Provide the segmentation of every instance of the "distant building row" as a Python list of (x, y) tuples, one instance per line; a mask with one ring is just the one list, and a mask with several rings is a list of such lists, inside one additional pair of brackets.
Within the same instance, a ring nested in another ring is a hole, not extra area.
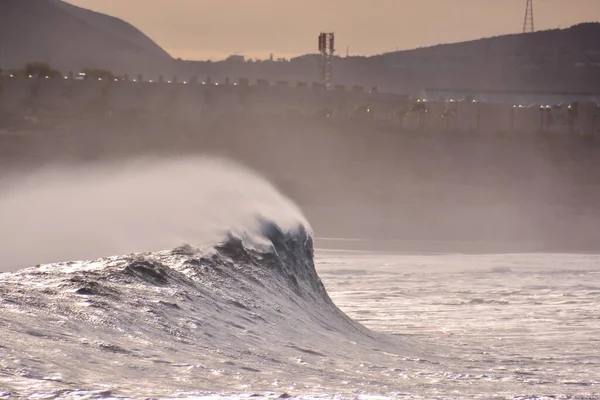
[(467, 131), (532, 133), (541, 131), (561, 134), (600, 135), (600, 108), (593, 95), (535, 94), (487, 92), (462, 93), (430, 90), (424, 91), (418, 100), (406, 95), (380, 93), (375, 87), (367, 90), (360, 86), (345, 87), (339, 85), (328, 91), (323, 84), (299, 82), (292, 86), (289, 82), (279, 81), (272, 84), (264, 79), (252, 84), (246, 79), (240, 79), (236, 82), (214, 82), (209, 78), (202, 81), (193, 78), (188, 81), (180, 81), (176, 77), (170, 80), (146, 81), (140, 76), (132, 80), (92, 79), (72, 75), (62, 78), (0, 77), (0, 109), (14, 115), (28, 115), (65, 117), (89, 114), (163, 115), (184, 120), (193, 120), (207, 115), (236, 113), (273, 114), (290, 113), (328, 117), (350, 117), (394, 125), (401, 129), (431, 131)]
[(375, 87), (366, 92), (363, 86), (346, 87), (339, 85), (328, 91), (323, 84), (299, 82), (292, 86), (288, 81), (277, 81), (274, 85), (265, 80), (259, 80), (254, 84), (243, 78), (233, 83), (228, 80), (222, 83), (214, 82), (209, 78), (201, 82), (194, 78), (187, 81), (171, 80), (143, 81), (140, 76), (134, 80), (104, 79), (85, 79), (79, 76), (71, 78), (27, 78), (6, 76), (0, 79), (0, 107), (9, 113), (66, 116), (88, 112), (137, 113), (163, 113), (182, 118), (195, 118), (206, 113), (227, 113), (232, 112), (275, 113), (296, 110), (307, 112), (328, 108), (349, 111), (357, 105), (375, 105), (381, 110), (389, 108), (389, 113), (408, 101), (408, 96), (379, 93)]

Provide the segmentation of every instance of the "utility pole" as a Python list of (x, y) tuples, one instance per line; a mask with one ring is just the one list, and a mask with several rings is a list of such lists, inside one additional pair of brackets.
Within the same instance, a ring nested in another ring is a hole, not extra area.
[(533, 2), (533, 1), (534, 0), (527, 0), (526, 8), (523, 26), (523, 33), (532, 33), (535, 31), (534, 28)]
[(335, 50), (335, 37), (334, 33), (321, 33), (319, 36), (319, 51), (321, 55), (321, 78), (323, 83), (329, 91), (333, 86), (333, 77), (332, 62)]

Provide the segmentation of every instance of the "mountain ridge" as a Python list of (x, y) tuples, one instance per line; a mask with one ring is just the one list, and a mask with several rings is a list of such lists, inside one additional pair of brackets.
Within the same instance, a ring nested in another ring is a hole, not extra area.
[[(49, 0), (53, 3), (79, 18), (87, 18), (87, 22), (94, 25), (110, 34), (114, 34), (111, 30), (117, 29), (121, 31), (119, 35), (137, 45), (144, 47), (150, 51), (154, 51), (158, 55), (171, 57), (168, 53), (153, 41), (148, 36), (128, 22), (118, 18), (91, 10), (76, 6), (61, 0)], [(93, 16), (95, 19), (89, 18)]]
[[(418, 95), (425, 88), (453, 88), (461, 90), (561, 92), (579, 92), (600, 93), (600, 40), (600, 23), (590, 22), (575, 25), (565, 29), (556, 29), (524, 34), (512, 34), (430, 46), (369, 56), (335, 57), (333, 63), (335, 84), (362, 86), (368, 88), (375, 86), (386, 92)], [(240, 78), (296, 82), (319, 82), (319, 56), (313, 53), (282, 61), (229, 59), (217, 61), (176, 60), (145, 34), (130, 24), (117, 18), (75, 6), (61, 0), (1, 0), (0, 5), (0, 69), (20, 68), (28, 62), (39, 61), (46, 62), (64, 72), (80, 70), (87, 67), (111, 70), (114, 74), (136, 76), (139, 72), (149, 79), (175, 76), (185, 79), (192, 77), (210, 77), (216, 81)]]
[[(600, 23), (581, 23), (568, 28), (540, 31), (528, 34), (510, 34), (455, 43), (437, 45), (370, 56), (333, 57), (334, 83), (345, 85), (359, 85), (368, 88), (375, 86), (386, 92), (418, 94), (425, 88), (453, 88), (465, 90), (548, 92), (600, 92), (600, 41), (594, 39), (600, 36)], [(286, 61), (252, 60), (241, 61), (236, 58), (216, 62), (200, 61), (185, 61), (177, 63), (177, 73), (182, 76), (203, 75), (219, 79), (238, 76), (255, 79), (319, 82), (319, 55), (314, 53), (296, 57)]]
[(150, 72), (167, 68), (172, 61), (171, 56), (145, 35), (130, 24), (117, 18), (98, 13), (71, 5), (60, 0), (3, 0), (0, 4), (0, 60), (2, 69), (18, 68), (30, 61), (42, 61), (62, 70), (74, 70), (90, 67), (110, 69), (118, 73), (125, 73), (135, 70), (142, 72)]

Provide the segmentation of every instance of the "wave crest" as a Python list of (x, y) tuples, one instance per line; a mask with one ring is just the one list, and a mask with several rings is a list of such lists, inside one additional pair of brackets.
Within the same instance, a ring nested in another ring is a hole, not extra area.
[(284, 228), (308, 224), (298, 207), (283, 195), (265, 179), (240, 165), (221, 159), (195, 157), (177, 160), (137, 160), (109, 165), (97, 165), (86, 168), (49, 167), (25, 176), (13, 176), (15, 184), (0, 193), (0, 272), (43, 263), (81, 259), (91, 259), (108, 255), (155, 251), (171, 248), (187, 242), (195, 245), (215, 243), (229, 230), (256, 230), (256, 215), (265, 215)]

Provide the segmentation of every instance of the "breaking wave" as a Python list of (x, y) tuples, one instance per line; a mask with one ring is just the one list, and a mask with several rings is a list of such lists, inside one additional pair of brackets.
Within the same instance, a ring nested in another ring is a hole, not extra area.
[[(108, 257), (89, 262), (68, 262), (44, 265), (0, 275), (0, 321), (12, 328), (5, 331), (0, 350), (5, 361), (0, 368), (0, 387), (7, 387), (12, 396), (28, 396), (35, 393), (73, 394), (84, 389), (88, 393), (105, 393), (108, 387), (111, 395), (172, 395), (177, 391), (217, 391), (228, 392), (274, 389), (273, 382), (284, 386), (286, 391), (300, 390), (306, 392), (319, 387), (340, 373), (329, 369), (341, 361), (376, 351), (382, 354), (394, 347), (384, 338), (350, 319), (333, 304), (315, 270), (312, 235), (302, 224), (285, 231), (272, 221), (258, 218), (258, 233), (240, 236), (230, 232), (226, 240), (209, 249), (185, 245), (167, 251)], [(312, 370), (313, 377), (303, 384), (297, 381), (298, 374), (305, 375)]]
[[(216, 160), (182, 160), (160, 162), (138, 161), (110, 167), (96, 166), (87, 171), (52, 168), (17, 179), (0, 198), (0, 271), (41, 262), (45, 264), (0, 274), (0, 324), (3, 336), (0, 345), (0, 397), (82, 398), (93, 397), (182, 397), (213, 393), (251, 393), (272, 391), (305, 395), (324, 392), (388, 391), (390, 384), (397, 381), (400, 365), (422, 366), (423, 350), (407, 337), (393, 338), (369, 330), (342, 313), (331, 300), (315, 269), (312, 231), (299, 209), (260, 177), (233, 164)], [(99, 258), (93, 261), (62, 261)]]

